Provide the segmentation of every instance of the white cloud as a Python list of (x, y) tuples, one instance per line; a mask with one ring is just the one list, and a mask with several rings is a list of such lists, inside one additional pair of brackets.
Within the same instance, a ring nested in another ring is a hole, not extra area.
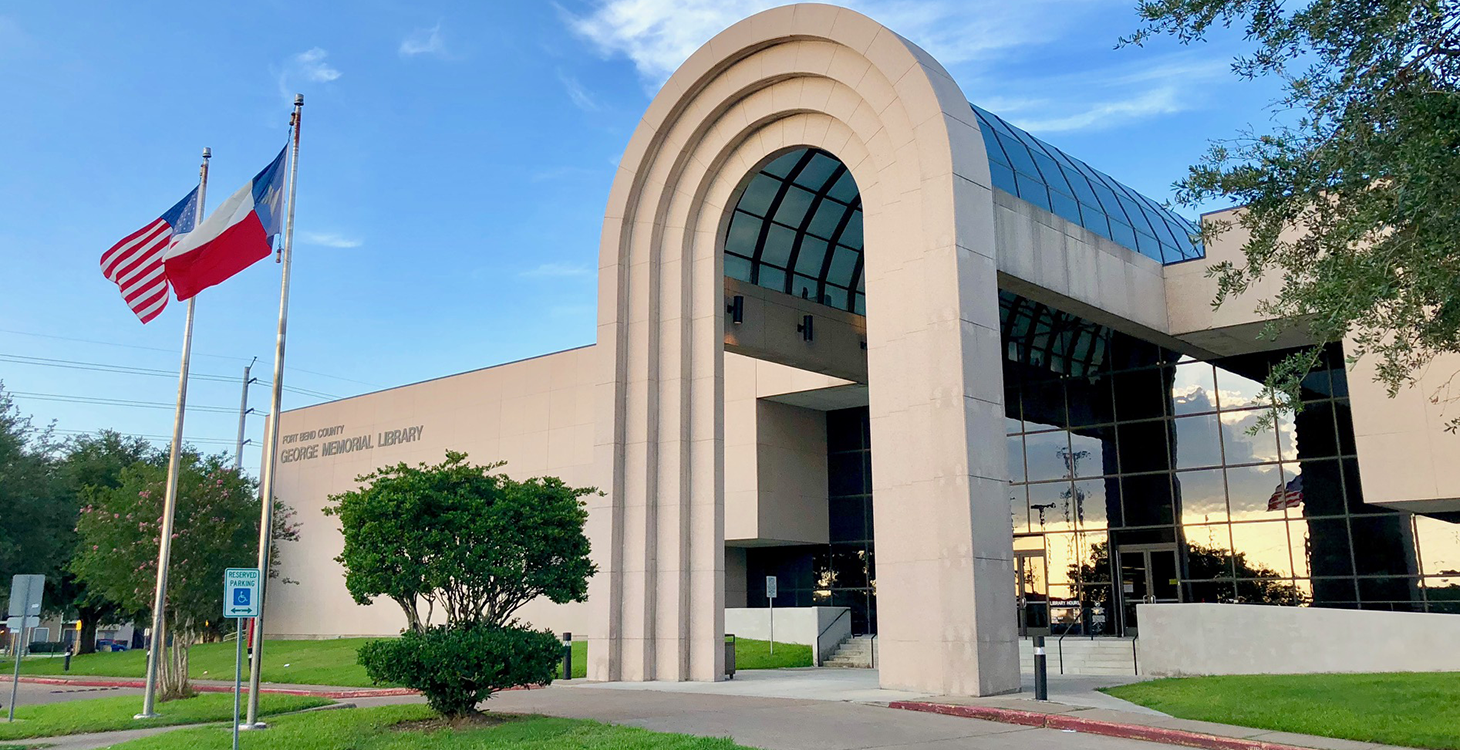
[(560, 71), (558, 77), (573, 104), (585, 112), (593, 112), (599, 110), (600, 106), (594, 97), (589, 94), (575, 78)]
[(282, 68), (274, 71), (280, 96), (286, 99), (291, 99), (299, 82), (322, 83), (332, 82), (341, 77), (342, 73), (326, 61), (327, 51), (317, 46), (308, 50), (291, 56)]
[(399, 55), (403, 57), (412, 57), (422, 55), (430, 55), (443, 58), (447, 56), (447, 51), (441, 33), (441, 25), (439, 21), (434, 27), (417, 29), (403, 39), (398, 48)]
[[(595, 8), (583, 15), (561, 11), (571, 31), (592, 42), (603, 55), (628, 57), (649, 85), (660, 85), (691, 53), (718, 32), (749, 15), (785, 3), (774, 0), (599, 0)], [(1053, 0), (1026, 0), (1012, 4), (1003, 0), (851, 0), (845, 4), (912, 39), (947, 66), (984, 57), (996, 51), (1047, 40), (1056, 34), (1062, 22), (1074, 14), (1052, 14)]]
[(1176, 86), (1163, 86), (1157, 89), (1136, 93), (1129, 98), (1084, 104), (1076, 107), (1064, 106), (1061, 114), (1043, 117), (1023, 117), (1016, 115), (1007, 117), (1013, 124), (1030, 131), (1040, 133), (1057, 133), (1110, 127), (1115, 125), (1149, 117), (1186, 111), (1191, 106), (1183, 100)]
[(551, 262), (543, 264), (531, 269), (520, 272), (519, 276), (526, 278), (567, 278), (591, 276), (594, 270), (585, 265), (562, 262)]
[(302, 233), (301, 238), (306, 244), (317, 245), (326, 247), (348, 249), (363, 246), (363, 241), (359, 239), (332, 232), (307, 231)]

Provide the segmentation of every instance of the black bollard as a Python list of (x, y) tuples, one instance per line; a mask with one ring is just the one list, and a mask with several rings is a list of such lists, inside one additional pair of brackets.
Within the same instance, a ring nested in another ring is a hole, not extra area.
[(63, 668), (63, 671), (69, 672), (69, 669), (73, 652), (73, 648), (69, 643), (65, 649)]
[(572, 634), (569, 632), (564, 632), (562, 637), (563, 639), (563, 652), (562, 675), (562, 680), (568, 680), (572, 679)]
[(1047, 667), (1045, 649), (1045, 636), (1033, 636), (1035, 692), (1036, 701), (1048, 701)]

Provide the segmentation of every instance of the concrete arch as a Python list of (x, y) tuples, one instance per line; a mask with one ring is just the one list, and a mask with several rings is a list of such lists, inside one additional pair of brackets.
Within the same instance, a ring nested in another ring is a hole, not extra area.
[(938, 63), (916, 46), (859, 13), (824, 5), (794, 5), (766, 11), (726, 29), (689, 58), (651, 103), (627, 148), (610, 194), (600, 249), (597, 463), (610, 484), (590, 508), (590, 536), (612, 542), (594, 551), (600, 568), (589, 593), (597, 631), (590, 634), (590, 675), (601, 680), (715, 680), (723, 673), (724, 533), (723, 341), (724, 321), (722, 238), (728, 210), (747, 176), (768, 157), (792, 147), (811, 146), (832, 152), (850, 168), (863, 196), (868, 298), (867, 338), (873, 432), (879, 599), (882, 616), (881, 654), (883, 686), (975, 695), (1018, 689), (1007, 503), (992, 197), (983, 140), (965, 96)]

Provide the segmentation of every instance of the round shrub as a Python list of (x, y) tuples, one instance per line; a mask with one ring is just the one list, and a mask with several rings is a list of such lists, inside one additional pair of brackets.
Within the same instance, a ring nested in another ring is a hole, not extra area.
[(407, 631), (400, 638), (374, 641), (359, 648), (358, 660), (373, 681), (401, 684), (421, 692), (434, 710), (448, 718), (456, 718), (475, 713), (477, 704), (487, 699), (495, 692), (507, 688), (550, 684), (562, 659), (562, 645), (551, 632), (512, 626), (473, 625), (431, 627), (419, 632)]

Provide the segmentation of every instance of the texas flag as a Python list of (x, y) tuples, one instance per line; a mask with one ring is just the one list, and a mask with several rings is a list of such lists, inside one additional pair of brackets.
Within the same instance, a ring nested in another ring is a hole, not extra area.
[(204, 289), (219, 284), (272, 252), (272, 238), (282, 230), (286, 146), (272, 163), (223, 203), (193, 231), (167, 251), (164, 257), (165, 273), (179, 300), (189, 299)]

